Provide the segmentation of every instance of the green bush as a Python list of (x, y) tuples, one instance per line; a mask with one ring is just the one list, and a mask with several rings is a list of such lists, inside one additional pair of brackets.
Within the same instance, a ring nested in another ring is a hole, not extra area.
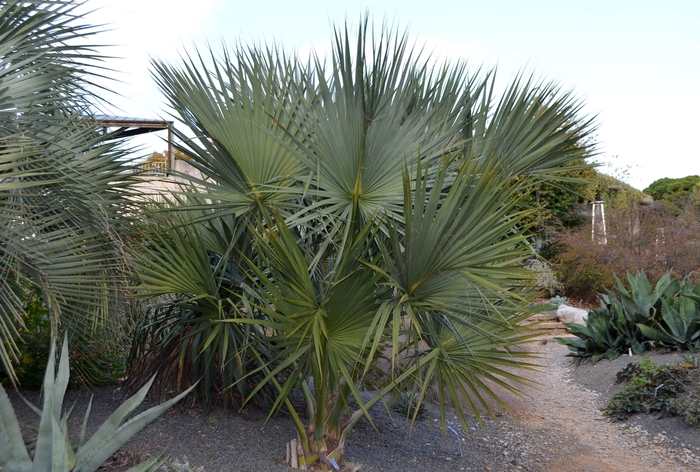
[(700, 183), (700, 176), (696, 175), (691, 175), (680, 178), (661, 178), (651, 183), (644, 191), (658, 201), (663, 200), (681, 207), (688, 200), (697, 201), (698, 197), (698, 191)]
[[(19, 336), (15, 339), (19, 352), (19, 362), (14, 368), (21, 387), (33, 389), (41, 387), (46, 370), (51, 342), (51, 326), (50, 315), (40, 288), (28, 279), (13, 271), (8, 275), (12, 278), (13, 288), (25, 312), (21, 316), (22, 325), (18, 329)], [(71, 355), (71, 367), (70, 387), (107, 384), (113, 383), (124, 377), (125, 372), (128, 341), (121, 328), (108, 329), (96, 328), (92, 336), (69, 338), (69, 348)]]

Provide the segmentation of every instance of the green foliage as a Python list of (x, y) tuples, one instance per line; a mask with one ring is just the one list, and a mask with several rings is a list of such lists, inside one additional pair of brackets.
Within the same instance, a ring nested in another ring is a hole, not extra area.
[(612, 359), (630, 349), (637, 355), (641, 354), (644, 347), (652, 346), (690, 350), (697, 353), (700, 343), (700, 285), (693, 285), (689, 279), (681, 281), (671, 278), (670, 273), (664, 274), (653, 287), (644, 273), (627, 274), (628, 290), (619, 278), (615, 278), (616, 290), (600, 295), (601, 306), (589, 312), (586, 325), (566, 324), (569, 329), (578, 339), (557, 338), (558, 343), (569, 345), (569, 355), (575, 357), (590, 357), (593, 362), (605, 357)]
[(648, 186), (643, 192), (651, 196), (658, 201), (665, 200), (674, 203), (680, 203), (698, 192), (698, 187), (700, 183), (700, 176), (696, 175), (693, 175), (680, 178), (662, 178), (655, 181)]
[[(259, 312), (252, 310), (246, 313), (242, 300), (244, 278), (237, 264), (241, 255), (251, 253), (250, 235), (242, 219), (227, 215), (198, 224), (189, 223), (186, 219), (166, 212), (159, 205), (150, 216), (151, 226), (143, 227), (141, 240), (133, 243), (134, 266), (139, 272), (142, 288), (150, 297), (140, 303), (143, 319), (135, 328), (129, 362), (131, 367), (126, 383), (132, 390), (139, 387), (158, 372), (153, 391), (157, 396), (181, 388), (181, 381), (187, 386), (202, 378), (195, 392), (208, 408), (218, 399), (239, 408), (264, 377), (257, 369), (261, 361), (268, 364), (275, 349), (267, 340), (260, 328), (251, 324), (225, 323), (221, 321), (258, 316)], [(248, 400), (270, 410), (277, 395), (274, 387), (257, 389), (255, 397)], [(208, 212), (192, 212), (192, 218), (208, 217)], [(188, 201), (193, 207), (203, 201), (191, 196)]]
[(631, 349), (637, 354), (641, 354), (643, 350), (637, 334), (627, 318), (619, 303), (611, 303), (602, 302), (601, 307), (590, 311), (587, 318), (585, 326), (573, 323), (566, 324), (570, 333), (575, 335), (579, 339), (565, 338), (556, 338), (557, 342), (568, 346), (570, 350), (568, 355), (573, 357), (590, 358), (593, 363), (603, 358), (615, 359), (623, 352)]
[(19, 307), (23, 308), (19, 321), (20, 325), (14, 340), (18, 348), (17, 353), (18, 360), (15, 372), (20, 384), (28, 388), (37, 388), (41, 386), (46, 368), (51, 340), (51, 325), (48, 311), (39, 287), (26, 277), (11, 268), (5, 277), (18, 303)]
[(650, 358), (645, 358), (638, 364), (630, 364), (626, 369), (627, 382), (623, 389), (616, 393), (603, 413), (614, 421), (621, 421), (636, 413), (645, 413), (658, 412), (658, 417), (678, 415), (678, 406), (674, 399), (684, 390), (688, 375), (686, 368), (682, 365), (670, 366), (657, 366)]
[(633, 319), (638, 319), (642, 322), (647, 322), (659, 313), (661, 313), (664, 300), (671, 298), (677, 295), (680, 288), (680, 283), (676, 280), (671, 280), (671, 273), (666, 273), (659, 279), (653, 288), (644, 272), (638, 272), (634, 277), (631, 273), (627, 273), (627, 281), (631, 291), (628, 291), (619, 278), (615, 277), (616, 287), (616, 292), (610, 292), (610, 295), (619, 297), (624, 307), (626, 313)]
[[(14, 292), (24, 310), (20, 319), (21, 323), (15, 342), (18, 349), (18, 361), (15, 368), (18, 383), (24, 388), (41, 388), (48, 361), (51, 341), (51, 324), (50, 313), (40, 288), (28, 278), (13, 270), (8, 275), (8, 282), (15, 287)], [(81, 336), (69, 337), (69, 349), (72, 357), (70, 387), (114, 383), (124, 376), (126, 365), (126, 338), (119, 329), (114, 330), (99, 330), (87, 339)]]
[[(527, 221), (534, 223), (539, 233), (549, 231), (551, 227), (560, 225), (566, 227), (579, 226), (582, 222), (581, 217), (576, 210), (579, 205), (595, 199), (596, 172), (593, 166), (582, 160), (567, 164), (557, 180), (541, 182), (529, 188), (521, 203), (523, 207), (537, 209)], [(585, 147), (582, 142), (578, 146)]]
[[(644, 193), (625, 182), (626, 177), (624, 174), (615, 176), (606, 174), (602, 172), (598, 172), (595, 179), (594, 200), (603, 200), (606, 204), (606, 211), (615, 210), (624, 210), (635, 206), (644, 200)], [(590, 208), (588, 212), (590, 217)]]
[[(95, 471), (115, 452), (133, 436), (190, 391), (186, 391), (166, 402), (143, 412), (124, 422), (143, 401), (150, 387), (150, 382), (135, 395), (122, 404), (97, 430), (92, 437), (86, 440), (86, 431), (91, 403), (87, 409), (80, 436), (79, 444), (75, 448), (69, 441), (67, 424), (72, 408), (62, 417), (63, 400), (69, 381), (68, 341), (64, 339), (57, 372), (55, 366), (55, 340), (51, 344), (43, 388), (44, 402), (41, 410), (29, 404), (40, 418), (38, 433), (32, 455), (23, 442), (21, 430), (15, 412), (3, 387), (0, 388), (0, 468), (15, 471), (30, 471), (47, 470), (85, 472)], [(157, 457), (131, 468), (129, 472), (146, 471), (154, 471), (162, 464)]]
[(680, 347), (697, 353), (700, 348), (700, 305), (700, 285), (693, 286), (689, 280), (685, 280), (680, 290), (678, 297), (668, 297), (663, 299), (659, 317), (652, 318), (646, 323), (638, 324), (639, 329), (646, 338), (656, 341), (660, 344), (672, 347)]
[[(280, 48), (240, 47), (220, 54), (211, 50), (184, 56), (181, 66), (154, 61), (155, 75), (172, 108), (189, 130), (180, 134), (182, 149), (205, 178), (190, 178), (191, 186), (148, 214), (130, 253), (140, 277), (136, 289), (156, 309), (146, 313), (138, 335), (140, 353), (157, 353), (144, 371), (166, 366), (168, 380), (190, 382), (195, 371), (228, 392), (250, 382), (253, 390), (243, 390), (248, 401), (271, 388), (272, 412), (286, 407), (298, 430), (302, 463), (340, 461), (350, 430), (387, 396), (404, 390), (409, 379), (415, 385), (417, 408), (433, 390), (438, 392), (442, 430), (447, 430), (445, 406), (451, 402), (466, 425), (466, 411), (491, 413), (490, 400), (503, 404), (494, 386), (514, 392), (529, 380), (515, 369), (535, 368), (528, 360), (535, 354), (516, 347), (530, 340), (520, 323), (527, 317), (533, 278), (522, 265), (531, 256), (526, 221), (534, 212), (522, 202), (527, 189), (544, 182), (557, 182), (563, 172), (583, 169), (596, 146), (582, 147), (596, 129), (590, 120), (581, 117), (582, 104), (555, 84), (518, 76), (502, 95), (494, 94), (495, 72), (469, 74), (464, 63), (433, 65), (408, 43), (407, 35), (385, 28), (375, 32), (367, 18), (355, 36), (347, 25), (336, 29), (330, 61), (283, 57)], [(357, 388), (385, 357), (387, 374), (368, 398)], [(291, 405), (290, 397), (301, 393), (306, 403), (308, 427)]]
[(20, 360), (19, 329), (27, 318), (24, 305), (5, 275), (12, 269), (31, 279), (41, 292), (54, 336), (62, 326), (71, 331), (71, 338), (89, 339), (96, 331), (115, 329), (123, 324), (122, 310), (118, 309), (124, 259), (119, 231), (128, 232), (131, 212), (127, 191), (135, 182), (120, 141), (108, 134), (90, 118), (92, 108), (99, 100), (91, 91), (105, 88), (91, 83), (106, 72), (99, 64), (92, 37), (98, 30), (82, 23), (76, 11), (84, 2), (77, 0), (46, 2), (34, 0), (0, 2), (0, 176), (0, 331), (0, 362), (12, 382), (17, 383), (14, 367)]

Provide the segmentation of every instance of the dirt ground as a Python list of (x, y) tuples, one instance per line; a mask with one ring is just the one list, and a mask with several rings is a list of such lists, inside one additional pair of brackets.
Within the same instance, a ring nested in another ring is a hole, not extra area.
[[(640, 360), (623, 356), (613, 361), (576, 365), (566, 356), (567, 348), (558, 344), (550, 337), (529, 347), (542, 355), (540, 372), (530, 374), (537, 382), (537, 388), (526, 390), (527, 397), (518, 397), (503, 393), (514, 417), (499, 411), (495, 421), (488, 419), (482, 427), (473, 418), (465, 428), (453, 413), (448, 414), (448, 429), (444, 438), (440, 428), (435, 404), (430, 406), (431, 415), (410, 429), (407, 421), (382, 406), (372, 410), (373, 426), (363, 419), (350, 436), (345, 458), (363, 471), (495, 471), (612, 472), (700, 471), (700, 431), (689, 427), (681, 419), (644, 417), (614, 424), (602, 416), (600, 408), (620, 386), (614, 385), (615, 374), (630, 362)], [(253, 410), (238, 412), (218, 409), (206, 416), (202, 411), (175, 407), (157, 419), (126, 445), (123, 450), (104, 470), (123, 471), (134, 457), (144, 457), (165, 451), (171, 462), (188, 463), (207, 472), (230, 471), (287, 471), (284, 463), (285, 443), (297, 435), (289, 418), (278, 417), (265, 422), (265, 416)], [(112, 387), (95, 390), (90, 426), (93, 431), (124, 399), (123, 392)], [(80, 392), (69, 392), (66, 405), (76, 404), (69, 428), (75, 433), (79, 432), (83, 412), (89, 396)], [(32, 435), (30, 427), (38, 424), (36, 417), (13, 392), (9, 392), (27, 437)], [(683, 359), (672, 354), (653, 354), (657, 363), (676, 363)], [(37, 402), (37, 392), (26, 392), (25, 396)]]
[[(659, 420), (650, 415), (639, 415), (625, 422), (612, 423), (602, 415), (601, 409), (622, 386), (615, 383), (617, 373), (631, 362), (639, 362), (640, 356), (621, 356), (613, 361), (603, 360), (594, 365), (587, 362), (577, 364), (566, 356), (568, 349), (549, 339), (546, 345), (537, 347), (546, 355), (547, 368), (539, 375), (539, 395), (533, 394), (530, 401), (514, 400), (519, 422), (527, 424), (531, 432), (540, 431), (551, 454), (540, 470), (568, 472), (601, 471), (700, 471), (700, 431), (689, 426), (680, 418), (666, 418)], [(659, 364), (675, 364), (683, 359), (676, 354), (647, 353)]]

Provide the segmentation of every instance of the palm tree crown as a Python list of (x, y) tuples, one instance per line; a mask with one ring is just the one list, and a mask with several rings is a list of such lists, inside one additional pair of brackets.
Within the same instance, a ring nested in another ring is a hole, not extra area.
[[(353, 425), (386, 395), (413, 387), (421, 402), (434, 386), (443, 407), (450, 399), (465, 422), (463, 402), (478, 416), (477, 404), (487, 405), (487, 396), (499, 400), (492, 387), (495, 383), (513, 391), (527, 378), (511, 373), (510, 367), (529, 368), (530, 353), (516, 347), (528, 339), (518, 324), (527, 314), (531, 282), (521, 262), (532, 255), (522, 220), (530, 211), (517, 206), (526, 187), (551, 179), (592, 154), (593, 148), (579, 145), (595, 131), (591, 120), (581, 117), (582, 104), (556, 85), (520, 76), (500, 96), (494, 90), (495, 72), (469, 74), (464, 63), (434, 65), (401, 34), (385, 27), (377, 35), (366, 18), (355, 35), (343, 27), (335, 31), (333, 52), (329, 60), (288, 58), (276, 48), (239, 47), (218, 56), (212, 51), (187, 55), (180, 66), (154, 61), (154, 74), (175, 114), (190, 132), (180, 134), (181, 146), (204, 177), (190, 180), (193, 186), (170, 199), (168, 210), (152, 212), (144, 240), (131, 253), (142, 277), (141, 291), (154, 299), (150, 320), (137, 347), (154, 366), (157, 358), (179, 364), (179, 372), (206, 376), (202, 394), (218, 381), (233, 382), (246, 400), (268, 401), (274, 410), (286, 406), (299, 428), (302, 458), (326, 466), (341, 459), (346, 438)], [(296, 392), (305, 397), (309, 422), (307, 430), (288, 399)], [(359, 390), (370, 374), (384, 377), (369, 401)], [(380, 356), (388, 361), (386, 369), (377, 368)], [(359, 407), (350, 410), (351, 398)]]

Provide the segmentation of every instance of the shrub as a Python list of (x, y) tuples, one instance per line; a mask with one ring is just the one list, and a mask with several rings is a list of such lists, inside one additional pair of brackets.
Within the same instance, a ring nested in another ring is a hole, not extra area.
[(605, 259), (605, 246), (591, 244), (590, 239), (584, 242), (577, 239), (571, 239), (564, 250), (557, 258), (557, 263), (554, 269), (554, 274), (561, 283), (563, 292), (570, 298), (581, 299), (591, 302), (597, 293), (603, 292), (614, 284), (613, 274), (601, 261)]
[(545, 261), (538, 260), (534, 260), (526, 266), (533, 274), (535, 278), (537, 288), (546, 293), (544, 295), (555, 296), (561, 293), (564, 287), (556, 278), (552, 268), (551, 264)]
[[(15, 339), (19, 352), (19, 364), (14, 368), (21, 387), (33, 389), (41, 387), (49, 356), (51, 341), (51, 326), (50, 315), (40, 288), (28, 279), (20, 277), (16, 272), (12, 272), (13, 286), (24, 311), (21, 317), (23, 327), (18, 328), (19, 336)], [(69, 337), (69, 350), (71, 354), (71, 367), (70, 387), (74, 387), (114, 383), (123, 377), (125, 373), (128, 340), (121, 327), (96, 328), (93, 334), (87, 337), (81, 336)], [(68, 332), (77, 332), (66, 325)]]
[(563, 285), (567, 296), (589, 300), (594, 299), (596, 294), (612, 287), (614, 274), (643, 271), (652, 279), (657, 279), (670, 270), (675, 277), (689, 277), (696, 282), (700, 265), (700, 220), (696, 206), (688, 204), (679, 215), (666, 206), (658, 204), (647, 205), (632, 204), (606, 209), (607, 244), (592, 244), (590, 222), (582, 227), (558, 233), (554, 239), (558, 247), (558, 253), (555, 257), (554, 274)]

